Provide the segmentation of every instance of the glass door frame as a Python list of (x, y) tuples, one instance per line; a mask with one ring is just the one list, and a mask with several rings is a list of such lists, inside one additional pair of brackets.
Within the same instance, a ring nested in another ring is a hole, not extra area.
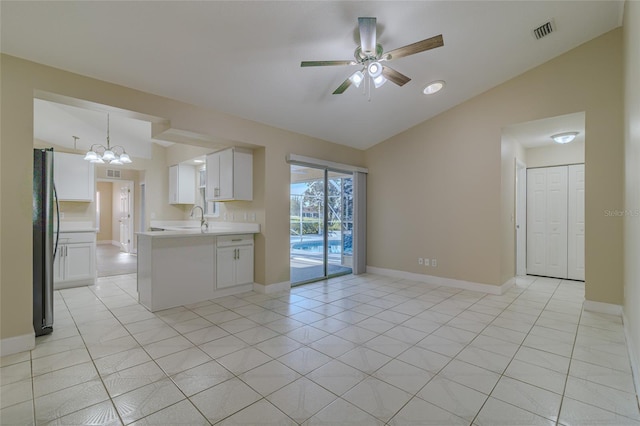
[[(307, 280), (291, 282), (291, 286), (295, 286), (324, 280), (330, 278), (352, 273), (352, 267), (347, 271), (329, 274), (329, 233), (328, 229), (329, 217), (329, 172), (337, 173), (351, 176), (353, 179), (353, 172), (341, 170), (325, 166), (317, 165), (313, 165), (293, 161), (289, 162), (290, 166), (299, 166), (323, 171), (323, 214), (322, 223), (323, 233), (322, 237), (323, 245), (323, 276), (312, 278)], [(341, 236), (341, 253), (343, 249), (343, 239)], [(343, 196), (342, 191), (343, 185), (341, 185), (341, 196)], [(299, 231), (302, 233), (302, 229)]]

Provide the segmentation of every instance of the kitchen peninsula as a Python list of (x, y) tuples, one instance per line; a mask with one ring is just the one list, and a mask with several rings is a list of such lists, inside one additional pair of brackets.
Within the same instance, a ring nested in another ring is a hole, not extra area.
[(139, 302), (152, 312), (253, 290), (253, 236), (260, 231), (260, 225), (255, 223), (212, 222), (207, 229), (193, 228), (181, 230), (154, 231), (138, 233), (138, 269), (137, 273)]

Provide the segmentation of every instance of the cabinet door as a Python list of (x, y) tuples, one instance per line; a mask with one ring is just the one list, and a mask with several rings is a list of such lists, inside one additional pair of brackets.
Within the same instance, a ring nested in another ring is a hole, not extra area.
[(216, 266), (217, 270), (216, 277), (216, 288), (223, 288), (235, 285), (236, 284), (235, 275), (236, 250), (233, 246), (228, 248), (218, 248), (216, 258), (217, 262)]
[(64, 281), (65, 259), (64, 255), (65, 251), (66, 245), (59, 244), (55, 257), (54, 261), (53, 270), (53, 275), (54, 283), (56, 283)]
[(195, 204), (196, 171), (194, 166), (185, 164), (178, 164), (178, 202), (182, 204)]
[(236, 263), (236, 284), (240, 284), (253, 283), (254, 277), (254, 253), (253, 246), (241, 246), (237, 248)]
[(94, 274), (94, 244), (90, 243), (80, 243), (76, 244), (70, 244), (66, 245), (65, 254), (66, 254), (65, 271), (65, 281), (73, 281), (93, 278)]
[(169, 166), (169, 204), (195, 204), (195, 167), (190, 165), (182, 164)]
[(234, 153), (232, 149), (227, 149), (219, 152), (219, 184), (220, 190), (218, 199), (223, 200), (234, 199)]
[(90, 202), (94, 200), (95, 187), (94, 170), (94, 165), (88, 161), (84, 160), (81, 155), (57, 152), (54, 152), (54, 180), (56, 187), (58, 199), (64, 201), (85, 201)]
[(210, 154), (206, 155), (206, 186), (205, 193), (207, 201), (213, 201), (219, 199), (220, 184), (220, 180), (219, 176), (220, 170), (220, 156), (218, 152)]
[(178, 203), (178, 166), (174, 165), (169, 167), (169, 203), (174, 204)]

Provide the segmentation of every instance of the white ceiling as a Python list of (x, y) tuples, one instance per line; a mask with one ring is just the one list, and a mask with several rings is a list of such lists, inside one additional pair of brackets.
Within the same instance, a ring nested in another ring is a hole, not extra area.
[[(34, 138), (57, 145), (87, 151), (94, 144), (107, 145), (107, 112), (100, 111), (52, 102), (40, 99), (34, 99)], [(112, 147), (118, 145), (122, 146), (131, 157), (152, 159), (152, 143), (157, 143), (166, 147), (173, 143), (151, 138), (151, 122), (132, 118), (119, 114), (109, 113), (109, 139)], [(75, 142), (73, 136), (78, 138)]]
[[(159, 95), (210, 108), (326, 140), (365, 149), (411, 127), (620, 25), (623, 7), (622, 0), (588, 1), (294, 1), (9, 1), (0, 2), (1, 51), (8, 54)], [(357, 68), (348, 66), (300, 68), (300, 61), (352, 59), (357, 43), (357, 17), (374, 15), (378, 20), (378, 40), (386, 51), (442, 33), (445, 46), (393, 61), (390, 65), (413, 79), (402, 88), (389, 83), (373, 91), (371, 101), (353, 86), (340, 96), (330, 94)], [(556, 31), (542, 40), (535, 40), (530, 31), (550, 19), (555, 21)], [(448, 82), (444, 91), (429, 97), (421, 94), (425, 84), (438, 78)]]
[(585, 112), (579, 112), (570, 114), (511, 125), (503, 128), (502, 134), (505, 138), (519, 142), (524, 148), (535, 148), (545, 146), (554, 145), (554, 141), (550, 136), (562, 133), (575, 131), (579, 133), (574, 140), (575, 143), (585, 142)]

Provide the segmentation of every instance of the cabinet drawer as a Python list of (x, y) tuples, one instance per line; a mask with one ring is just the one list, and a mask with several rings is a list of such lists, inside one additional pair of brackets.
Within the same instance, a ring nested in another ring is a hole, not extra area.
[(59, 244), (87, 243), (91, 243), (95, 241), (96, 234), (93, 232), (79, 232), (69, 233), (61, 232), (59, 236)]
[(253, 245), (253, 234), (247, 234), (245, 235), (239, 235), (219, 236), (217, 239), (217, 247), (225, 247), (245, 245)]

